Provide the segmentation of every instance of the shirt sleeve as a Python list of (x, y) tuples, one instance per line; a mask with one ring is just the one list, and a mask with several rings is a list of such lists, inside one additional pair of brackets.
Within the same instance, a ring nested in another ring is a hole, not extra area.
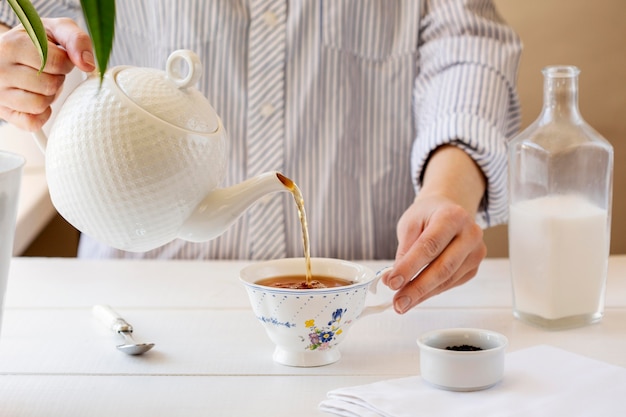
[(522, 44), (516, 33), (501, 18), (490, 1), (467, 0), (461, 1), (432, 0), (424, 2), (419, 43), (419, 71), (415, 81), (413, 94), (416, 125), (416, 137), (411, 154), (411, 165), (416, 193), (420, 189), (423, 170), (431, 153), (438, 147), (445, 144), (455, 145), (467, 152), (482, 170), (487, 180), (487, 188), (476, 219), (479, 225), (486, 227), (506, 222), (508, 214), (507, 193), (507, 140), (517, 132), (520, 122), (520, 106), (515, 87)]
[[(79, 0), (30, 0), (40, 17), (68, 17), (76, 20), (81, 17), (81, 9)], [(21, 23), (20, 22), (15, 13), (8, 3), (7, 1), (0, 1), (0, 22), (9, 27), (13, 27)]]

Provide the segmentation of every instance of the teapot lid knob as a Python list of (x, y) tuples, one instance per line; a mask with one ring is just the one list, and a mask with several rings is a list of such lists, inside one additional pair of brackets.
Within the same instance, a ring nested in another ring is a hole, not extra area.
[[(180, 88), (186, 88), (195, 85), (202, 75), (202, 64), (198, 56), (193, 51), (187, 50), (178, 50), (170, 54), (166, 63), (166, 72), (167, 78)], [(186, 63), (186, 72), (180, 71), (185, 69), (184, 67), (180, 65), (181, 62)]]

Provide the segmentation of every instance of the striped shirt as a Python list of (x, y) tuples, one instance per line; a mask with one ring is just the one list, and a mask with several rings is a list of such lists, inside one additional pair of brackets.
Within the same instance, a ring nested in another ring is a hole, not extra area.
[[(230, 137), (230, 155), (224, 186), (239, 183), (251, 175), (249, 163), (255, 156), (268, 155), (281, 146), (280, 162), (266, 167), (260, 157), (260, 170), (278, 170), (295, 181), (304, 195), (309, 224), (312, 255), (356, 259), (394, 259), (397, 245), (396, 224), (419, 190), (421, 173), (432, 150), (444, 144), (454, 144), (470, 154), (489, 180), (477, 221), (483, 228), (507, 221), (506, 142), (519, 128), (520, 112), (515, 87), (521, 43), (514, 31), (502, 21), (490, 1), (473, 0), (128, 0), (117, 2), (116, 39), (111, 60), (112, 65), (123, 64), (162, 68), (171, 51), (183, 48), (194, 50), (201, 58), (206, 74), (198, 85), (220, 115)], [(250, 259), (253, 243), (250, 238), (253, 217), (246, 213), (226, 233), (210, 242), (194, 244), (178, 240), (145, 254), (125, 253), (82, 239), (80, 256), (209, 259)], [(268, 197), (281, 200), (282, 222), (264, 222), (268, 233), (275, 227), (284, 241), (285, 256), (302, 256), (300, 225), (293, 200), (287, 192)], [(79, 0), (32, 1), (42, 15), (78, 17)], [(250, 130), (262, 118), (281, 127), (279, 141), (265, 149), (265, 138)], [(0, 20), (12, 25), (16, 22), (6, 2), (0, 2)], [(255, 205), (262, 218), (272, 218), (271, 213), (263, 213), (265, 199)], [(275, 75), (262, 78), (265, 69)], [(257, 39), (250, 37), (254, 25)]]

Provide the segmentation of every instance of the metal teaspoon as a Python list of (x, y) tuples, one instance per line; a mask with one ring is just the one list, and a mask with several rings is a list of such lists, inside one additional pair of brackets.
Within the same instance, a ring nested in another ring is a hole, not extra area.
[(154, 347), (154, 343), (137, 343), (132, 336), (133, 327), (108, 305), (95, 305), (92, 310), (94, 315), (104, 324), (110, 329), (123, 336), (125, 340), (124, 344), (116, 345), (117, 349), (129, 355), (139, 355), (148, 351)]

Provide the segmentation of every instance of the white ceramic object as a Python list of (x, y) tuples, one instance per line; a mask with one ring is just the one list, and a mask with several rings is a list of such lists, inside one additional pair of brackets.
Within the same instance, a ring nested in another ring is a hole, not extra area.
[[(509, 340), (502, 334), (488, 330), (468, 328), (453, 328), (430, 331), (421, 336), (417, 341), (420, 351), (420, 370), (422, 378), (436, 387), (453, 391), (473, 391), (485, 389), (493, 386), (501, 380), (504, 372), (505, 352)], [(448, 350), (447, 347), (463, 346), (464, 345), (477, 347), (483, 350), (470, 351)]]
[(338, 347), (350, 328), (359, 317), (384, 310), (390, 307), (391, 303), (364, 307), (368, 290), (374, 292), (380, 275), (370, 269), (359, 264), (336, 259), (312, 258), (312, 275), (330, 276), (350, 280), (354, 284), (340, 287), (302, 290), (275, 288), (256, 284), (260, 279), (298, 274), (305, 276), (305, 258), (287, 258), (253, 264), (241, 270), (240, 278), (247, 290), (253, 311), (276, 346), (273, 357), (276, 362), (290, 366), (307, 367), (327, 365), (339, 360), (341, 356)]
[(116, 248), (137, 252), (150, 250), (177, 238), (193, 241), (206, 241), (218, 236), (228, 228), (251, 203), (268, 192), (287, 190), (276, 173), (268, 173), (228, 189), (216, 190), (224, 177), (228, 155), (227, 135), (218, 116), (208, 101), (194, 86), (203, 72), (199, 58), (191, 51), (181, 50), (172, 53), (166, 64), (166, 71), (125, 66), (115, 67), (107, 71), (101, 84), (98, 76), (93, 74), (70, 94), (56, 117), (48, 138), (40, 131), (35, 136), (45, 154), (46, 175), (53, 204), (64, 218), (80, 231)]
[(20, 189), (23, 167), (25, 164), (25, 157), (10, 152), (0, 151), (0, 328), (2, 323), (2, 317), (5, 292), (9, 275), (10, 264), (12, 258), (14, 238)]

